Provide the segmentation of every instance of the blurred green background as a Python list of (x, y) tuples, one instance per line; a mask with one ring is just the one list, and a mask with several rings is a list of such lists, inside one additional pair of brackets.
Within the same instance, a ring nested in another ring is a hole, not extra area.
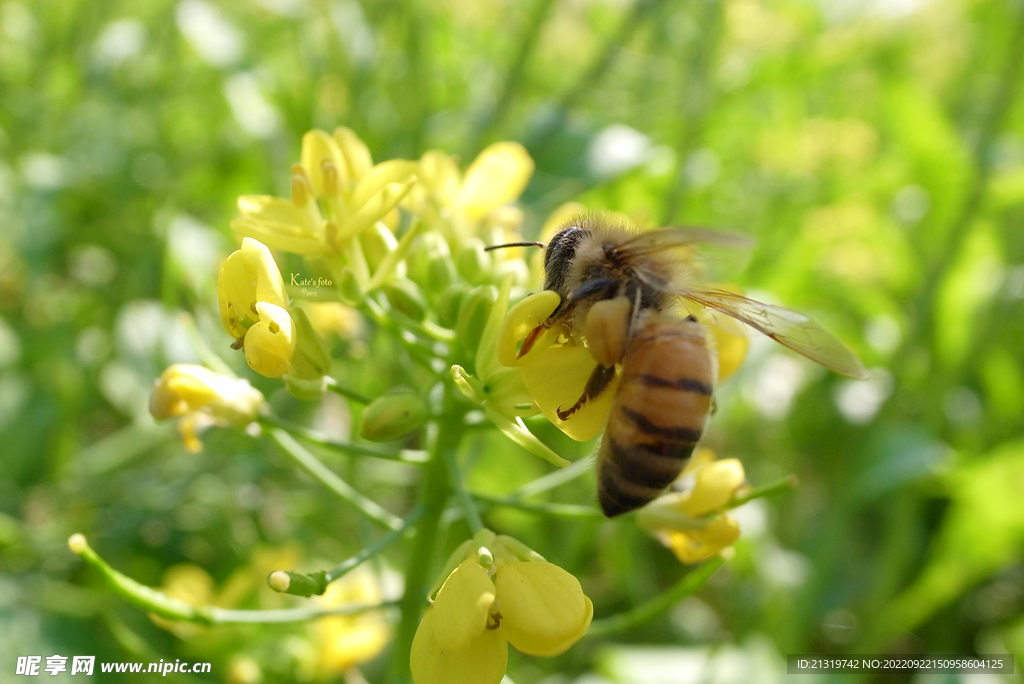
[[(441, 148), (469, 160), (494, 139), (521, 140), (538, 166), (522, 202), (533, 235), (551, 208), (572, 199), (653, 222), (730, 227), (756, 235), (759, 244), (737, 281), (755, 296), (810, 312), (853, 347), (873, 372), (870, 381), (848, 381), (758, 338), (741, 372), (721, 389), (707, 443), (721, 455), (741, 457), (755, 485), (794, 472), (802, 483), (795, 492), (739, 510), (743, 535), (728, 566), (663, 619), (615, 640), (586, 640), (557, 660), (511, 656), (509, 675), (517, 684), (768, 682), (783, 678), (786, 653), (1024, 653), (1024, 105), (1024, 5), (1018, 0), (636, 0), (166, 1), (6, 0), (0, 4), (0, 669), (0, 681), (13, 681), (16, 655), (93, 654), (100, 660), (211, 660), (212, 675), (167, 677), (168, 681), (246, 681), (239, 658), (258, 664), (267, 682), (307, 681), (315, 633), (305, 626), (229, 628), (175, 636), (110, 594), (66, 547), (68, 534), (81, 530), (114, 566), (155, 587), (175, 564), (198, 564), (222, 587), (231, 576), (252, 578), (239, 606), (276, 606), (262, 582), (268, 555), (289, 553), (324, 567), (358, 550), (374, 533), (261, 441), (220, 428), (205, 433), (203, 454), (186, 453), (172, 425), (153, 425), (146, 408), (151, 383), (170, 362), (198, 360), (183, 311), (194, 312), (197, 333), (269, 396), (279, 412), (347, 434), (348, 408), (340, 398), (305, 406), (238, 364), (216, 319), (214, 285), (219, 262), (234, 247), (228, 226), (238, 194), (288, 194), (289, 169), (306, 129), (348, 125), (367, 141), (377, 161)], [(484, 520), (517, 536), (579, 576), (600, 617), (640, 604), (685, 572), (671, 554), (631, 525), (542, 519), (525, 512), (494, 510)], [(475, 488), (503, 493), (548, 469), (499, 435), (473, 442)], [(399, 466), (324, 456), (390, 510), (405, 511), (415, 497), (414, 476)], [(347, 383), (372, 395), (404, 380), (399, 349), (371, 344), (377, 358), (394, 358), (392, 377), (371, 376), (357, 358), (375, 337), (368, 325), (354, 341), (336, 341)], [(574, 459), (590, 452), (541, 422), (530, 425), (561, 453)], [(556, 492), (559, 501), (590, 503), (594, 486), (586, 477)], [(1019, 675), (916, 677), (921, 682), (1024, 682)], [(368, 681), (380, 681), (383, 657), (362, 669)], [(105, 681), (148, 681), (146, 676), (98, 675)], [(382, 565), (402, 563), (396, 547)]]

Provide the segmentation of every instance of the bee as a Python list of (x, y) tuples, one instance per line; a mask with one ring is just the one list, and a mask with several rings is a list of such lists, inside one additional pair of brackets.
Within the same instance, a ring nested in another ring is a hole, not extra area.
[(614, 517), (642, 507), (661, 495), (678, 478), (702, 435), (712, 408), (717, 376), (717, 357), (712, 353), (704, 326), (693, 316), (675, 313), (680, 299), (737, 319), (815, 362), (844, 374), (863, 379), (867, 373), (857, 357), (829, 332), (800, 312), (754, 300), (725, 290), (701, 287), (693, 257), (698, 244), (749, 247), (746, 236), (695, 228), (669, 228), (637, 233), (590, 216), (573, 219), (551, 239), (544, 250), (545, 289), (557, 292), (562, 298), (555, 311), (526, 337), (518, 354), (523, 357), (546, 330), (561, 325), (583, 338), (598, 363), (575, 404), (557, 409), (562, 421), (608, 390), (618, 372), (620, 379), (597, 459), (598, 502), (606, 517)]

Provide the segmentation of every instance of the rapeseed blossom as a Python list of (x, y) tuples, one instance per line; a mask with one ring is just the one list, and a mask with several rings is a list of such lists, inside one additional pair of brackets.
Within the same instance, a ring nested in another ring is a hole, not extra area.
[(509, 643), (525, 654), (550, 657), (563, 653), (585, 635), (593, 616), (593, 605), (574, 576), (543, 558), (517, 540), (485, 529), (459, 548), (449, 561), (449, 567), (454, 565), (424, 616), (413, 642), (410, 661), (415, 684), (496, 684), (503, 678), (507, 665), (507, 647)]
[(194, 453), (201, 451), (202, 445), (196, 434), (200, 428), (216, 424), (226, 426), (243, 427), (255, 420), (265, 403), (263, 395), (246, 381), (233, 378), (216, 373), (204, 367), (190, 364), (176, 364), (167, 368), (156, 382), (150, 398), (150, 412), (157, 420), (179, 417), (179, 429), (187, 448)]
[(684, 491), (665, 495), (639, 511), (637, 522), (671, 550), (682, 563), (694, 564), (716, 555), (736, 542), (740, 534), (739, 524), (725, 512), (727, 505), (747, 488), (744, 470), (740, 461), (736, 459), (715, 460), (715, 454), (708, 449), (698, 449), (680, 477), (680, 482), (688, 488)]

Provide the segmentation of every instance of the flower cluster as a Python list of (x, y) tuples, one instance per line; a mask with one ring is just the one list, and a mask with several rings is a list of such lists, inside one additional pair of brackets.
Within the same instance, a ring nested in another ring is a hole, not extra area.
[(543, 558), (514, 538), (483, 530), (458, 548), (447, 563), (449, 569), (432, 605), (425, 613), (412, 645), (411, 668), (416, 684), (496, 684), (501, 681), (507, 666), (507, 643), (525, 654), (550, 657), (563, 653), (585, 634), (593, 618), (593, 605), (574, 576)]
[[(232, 228), (241, 245), (221, 266), (217, 287), (221, 323), (252, 370), (269, 378), (280, 378), (291, 395), (314, 400), (329, 387), (359, 404), (355, 433), (369, 442), (395, 442), (419, 433), (425, 444), (448, 444), (438, 433), (451, 429), (455, 444), (480, 414), (518, 446), (560, 467), (568, 463), (529, 430), (527, 420), (541, 415), (575, 441), (591, 440), (607, 426), (618, 380), (564, 421), (557, 409), (576, 402), (598, 362), (595, 341), (557, 324), (531, 336), (560, 304), (560, 294), (543, 290), (543, 252), (526, 255), (522, 246), (491, 253), (484, 247), (522, 240), (523, 212), (512, 204), (528, 184), (534, 164), (522, 146), (507, 141), (489, 146), (462, 173), (454, 157), (432, 150), (418, 159), (374, 162), (366, 145), (345, 127), (330, 133), (314, 130), (303, 137), (300, 163), (291, 167), (291, 197), (243, 196)], [(453, 494), (475, 534), (450, 557), (411, 643), (403, 643), (416, 684), (497, 684), (506, 673), (509, 644), (528, 656), (559, 656), (584, 636), (593, 619), (593, 606), (576, 578), (512, 537), (486, 530), (458, 471), (457, 450), (432, 447), (423, 484), (439, 507)], [(165, 371), (152, 395), (151, 411), (156, 418), (182, 417), (181, 430), (190, 448), (198, 448), (195, 429), (205, 423), (243, 428), (265, 412), (262, 422), (275, 425), (270, 433), (305, 471), (371, 518), (394, 529), (388, 543), (402, 537), (398, 518), (348, 485), (297, 443), (299, 438), (390, 457), (384, 450), (330, 440), (272, 416), (262, 394), (247, 383), (198, 366), (176, 365)], [(710, 452), (699, 449), (672, 492), (639, 511), (635, 519), (685, 563), (699, 563), (736, 542), (740, 528), (726, 512), (746, 487), (743, 466), (734, 459), (716, 461)], [(420, 387), (396, 386), (374, 398), (344, 387), (321, 333), (335, 332), (355, 349), (364, 319), (397, 342), (426, 379)], [(381, 612), (321, 619), (311, 633), (318, 657), (306, 660), (309, 677), (327, 676), (372, 658), (382, 650), (390, 632)], [(748, 341), (739, 331), (696, 311), (711, 331), (721, 380), (735, 371), (744, 358)], [(328, 605), (380, 601), (377, 585), (330, 581), (321, 570), (316, 591), (287, 591)], [(580, 204), (556, 208), (538, 236), (547, 241), (570, 217), (586, 212)], [(300, 255), (311, 272), (285, 282), (275, 256)], [(213, 585), (192, 568), (177, 578), (209, 599)], [(404, 600), (402, 638), (411, 636), (420, 607)], [(268, 582), (279, 591), (298, 574), (274, 571)], [(256, 661), (241, 659), (240, 678)], [(197, 597), (170, 587), (186, 603)], [(531, 348), (519, 356), (528, 336)]]

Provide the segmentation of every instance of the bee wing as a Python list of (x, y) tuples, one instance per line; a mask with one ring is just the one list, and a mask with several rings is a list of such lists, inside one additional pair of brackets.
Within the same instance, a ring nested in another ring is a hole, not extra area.
[(695, 290), (685, 289), (678, 292), (683, 298), (732, 317), (750, 326), (796, 352), (816, 362), (840, 373), (863, 380), (868, 377), (867, 371), (859, 359), (837, 338), (806, 315), (784, 307), (764, 303), (725, 290)]
[(697, 227), (669, 227), (640, 233), (619, 245), (619, 251), (629, 256), (643, 255), (662, 250), (677, 248), (697, 247), (701, 245), (718, 246), (735, 249), (750, 249), (755, 241), (750, 237), (740, 233)]

